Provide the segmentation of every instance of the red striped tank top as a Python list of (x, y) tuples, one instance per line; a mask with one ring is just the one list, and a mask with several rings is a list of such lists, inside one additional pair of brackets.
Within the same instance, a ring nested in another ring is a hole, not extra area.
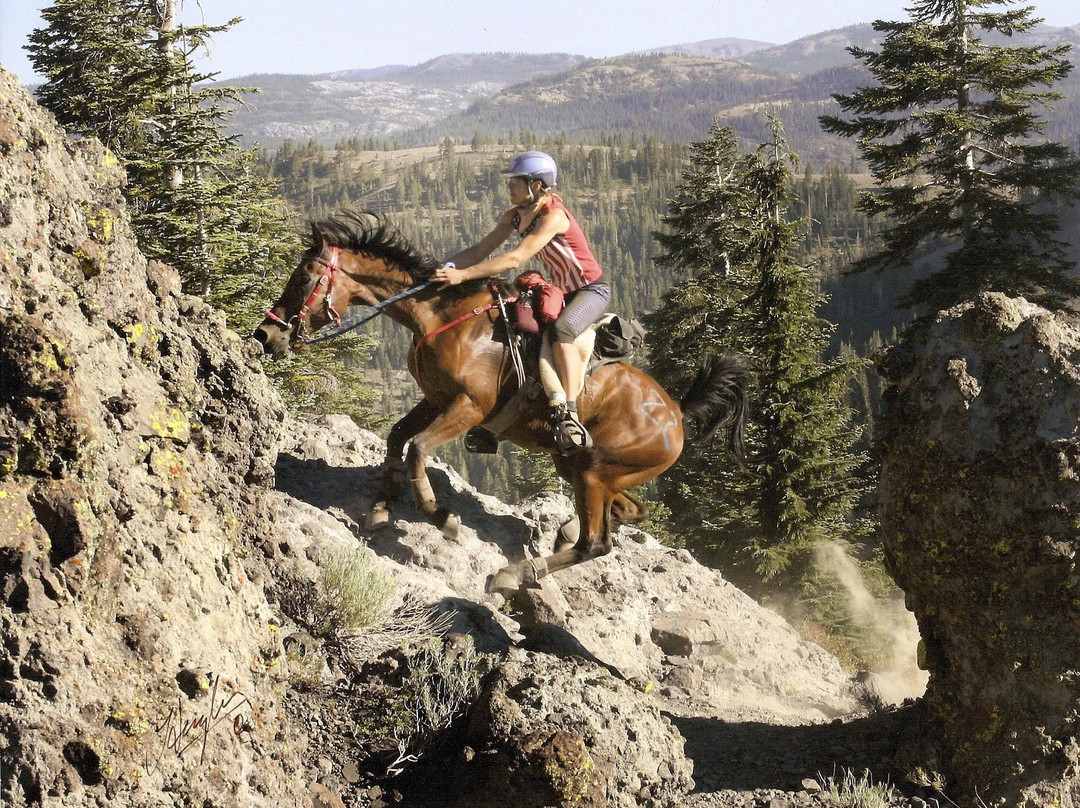
[[(551, 283), (559, 287), (566, 293), (570, 293), (598, 280), (602, 276), (602, 271), (589, 246), (582, 230), (574, 217), (560, 200), (552, 198), (548, 200), (522, 236), (526, 235), (533, 229), (540, 218), (554, 208), (562, 210), (569, 220), (569, 228), (565, 233), (557, 236), (545, 245), (536, 256), (546, 268)], [(515, 217), (515, 230), (520, 226), (520, 212)]]

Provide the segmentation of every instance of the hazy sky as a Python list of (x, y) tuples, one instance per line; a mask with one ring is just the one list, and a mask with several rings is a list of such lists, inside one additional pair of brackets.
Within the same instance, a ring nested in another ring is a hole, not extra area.
[[(878, 19), (901, 20), (909, 0), (613, 0), (576, 0), (557, 12), (555, 3), (494, 2), (490, 0), (205, 0), (184, 0), (186, 21), (220, 24), (237, 15), (245, 19), (229, 32), (218, 36), (209, 61), (200, 62), (200, 68), (219, 71), (222, 79), (261, 72), (310, 74), (391, 64), (417, 64), (439, 55), (457, 52), (565, 52), (594, 57), (612, 56), (649, 48), (730, 36), (780, 44), (814, 33)], [(31, 30), (42, 26), (39, 10), (52, 4), (38, 0), (0, 0), (0, 63), (26, 83), (36, 80), (23, 47)], [(1080, 25), (1080, 4), (1075, 0), (1033, 0), (1037, 15), (1056, 26)]]

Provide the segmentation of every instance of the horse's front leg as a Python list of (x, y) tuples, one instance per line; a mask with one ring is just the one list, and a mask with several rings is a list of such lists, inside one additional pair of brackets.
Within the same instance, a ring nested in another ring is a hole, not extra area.
[(387, 450), (378, 492), (375, 501), (365, 517), (365, 527), (369, 530), (377, 529), (388, 523), (391, 517), (389, 503), (399, 498), (404, 489), (406, 466), (403, 458), (405, 445), (416, 435), (431, 424), (438, 415), (438, 410), (424, 398), (391, 428), (387, 441)]
[(444, 507), (439, 506), (425, 470), (426, 459), (435, 449), (460, 436), (483, 420), (484, 414), (474, 400), (465, 395), (457, 397), (446, 411), (437, 415), (429, 425), (413, 438), (406, 457), (406, 462), (417, 508), (449, 538), (456, 538), (461, 519)]

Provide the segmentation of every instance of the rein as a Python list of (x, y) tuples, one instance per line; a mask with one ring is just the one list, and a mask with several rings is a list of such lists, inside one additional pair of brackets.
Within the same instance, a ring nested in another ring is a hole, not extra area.
[[(290, 350), (301, 351), (306, 345), (324, 342), (336, 338), (374, 319), (388, 306), (398, 301), (418, 294), (431, 286), (433, 282), (427, 281), (388, 298), (372, 306), (367, 307), (343, 319), (330, 303), (334, 279), (339, 268), (340, 247), (334, 246), (328, 260), (317, 257), (313, 259), (328, 268), (319, 279), (297, 314), (287, 322), (270, 310), (264, 314), (268, 319), (294, 331), (293, 338), (290, 343)], [(448, 330), (473, 317), (496, 308), (506, 317), (504, 304), (513, 300), (504, 301), (493, 282), (492, 292), (496, 300), (478, 307), (415, 339), (414, 344), (418, 347), (426, 341)], [(304, 337), (304, 319), (317, 298), (322, 291), (326, 311), (333, 324), (324, 327), (310, 337)]]
[[(333, 307), (330, 301), (334, 278), (339, 268), (340, 247), (332, 247), (329, 261), (318, 257), (312, 259), (327, 267), (327, 271), (320, 278), (297, 314), (287, 322), (283, 320), (271, 311), (266, 312), (267, 318), (287, 328), (295, 329), (294, 339), (290, 342), (290, 349), (294, 351), (302, 350), (305, 345), (321, 343), (337, 337), (370, 321), (379, 315), (384, 308), (397, 301), (416, 295), (430, 286), (430, 281), (408, 289), (374, 305), (361, 310), (344, 319)], [(309, 338), (303, 337), (304, 318), (324, 286), (324, 301), (327, 313), (333, 324), (321, 329)], [(291, 325), (295, 319), (296, 325)]]
[(337, 319), (333, 326), (326, 326), (318, 332), (311, 338), (304, 341), (305, 344), (314, 344), (330, 340), (350, 331), (372, 320), (379, 315), (384, 308), (397, 301), (416, 295), (430, 286), (432, 282), (429, 281), (406, 290), (374, 305), (361, 310), (344, 319)]

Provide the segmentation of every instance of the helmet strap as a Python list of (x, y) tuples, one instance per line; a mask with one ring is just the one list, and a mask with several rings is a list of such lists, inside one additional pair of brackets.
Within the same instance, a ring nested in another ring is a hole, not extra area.
[[(533, 183), (540, 182), (543, 186), (543, 181), (536, 178), (529, 177), (527, 180), (527, 186), (529, 193), (529, 201), (534, 204), (537, 200), (536, 192), (533, 189)], [(543, 193), (544, 188), (541, 188), (541, 193)]]

